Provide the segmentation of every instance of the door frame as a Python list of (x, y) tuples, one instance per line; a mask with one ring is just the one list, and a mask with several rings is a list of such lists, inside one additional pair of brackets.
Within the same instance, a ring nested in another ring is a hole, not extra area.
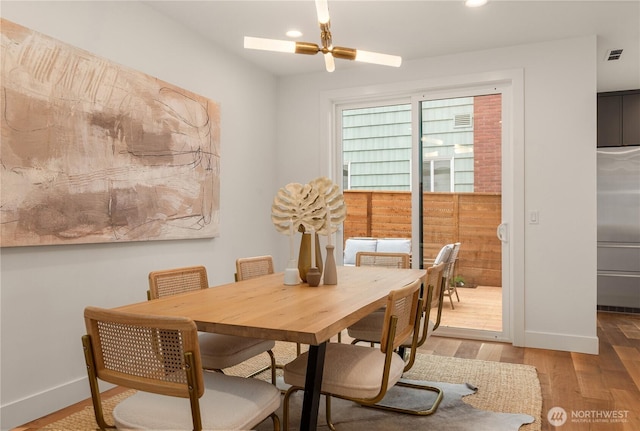
[[(320, 172), (342, 185), (342, 152), (341, 141), (337, 135), (340, 122), (338, 111), (342, 105), (371, 101), (384, 102), (410, 99), (417, 94), (442, 95), (447, 94), (450, 98), (454, 94), (474, 89), (495, 87), (502, 89), (502, 180), (503, 186), (502, 222), (506, 227), (508, 241), (502, 242), (503, 276), (503, 331), (498, 333), (460, 328), (439, 328), (439, 334), (455, 337), (510, 342), (515, 346), (523, 346), (525, 321), (524, 308), (524, 229), (525, 225), (524, 196), (524, 69), (512, 69), (475, 74), (455, 76), (443, 78), (324, 91), (320, 93), (320, 140), (322, 147), (320, 153)], [(412, 229), (414, 237), (412, 241), (413, 262), (418, 262), (420, 248), (416, 234), (418, 227), (414, 225)], [(412, 193), (412, 223), (421, 223), (415, 199), (419, 199), (419, 193)], [(343, 232), (341, 228), (337, 233), (336, 256), (342, 256)], [(417, 173), (418, 153), (417, 145), (412, 145), (412, 171)], [(417, 175), (412, 175), (412, 190), (418, 190)], [(419, 128), (414, 124), (412, 134), (417, 135)], [(419, 142), (414, 135), (414, 143)]]

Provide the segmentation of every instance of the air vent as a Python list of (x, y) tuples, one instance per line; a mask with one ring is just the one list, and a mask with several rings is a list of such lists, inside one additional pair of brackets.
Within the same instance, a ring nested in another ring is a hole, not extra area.
[(454, 116), (454, 128), (462, 128), (471, 127), (472, 125), (472, 118), (471, 114), (459, 114)]
[(622, 54), (623, 50), (624, 49), (612, 49), (607, 51), (606, 57), (606, 61), (608, 61), (619, 60)]

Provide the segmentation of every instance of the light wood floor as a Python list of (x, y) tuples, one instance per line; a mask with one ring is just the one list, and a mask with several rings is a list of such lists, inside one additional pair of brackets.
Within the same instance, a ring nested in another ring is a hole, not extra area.
[(458, 297), (454, 294), (451, 299), (453, 303), (453, 308), (448, 297), (444, 297), (441, 325), (445, 326), (493, 331), (502, 331), (502, 291), (501, 287), (486, 286), (479, 286), (475, 288), (457, 288)]
[[(598, 317), (598, 335), (600, 342), (600, 355), (591, 355), (539, 349), (513, 347), (509, 344), (437, 337), (430, 338), (420, 351), (437, 355), (534, 365), (537, 369), (543, 397), (542, 422), (542, 431), (640, 431), (640, 315), (630, 315), (599, 312)], [(28, 431), (37, 430), (81, 409), (91, 402), (87, 400), (13, 430)], [(562, 407), (571, 418), (562, 426), (557, 428), (550, 425), (546, 418), (548, 410), (554, 407)], [(613, 411), (626, 422), (604, 422), (585, 418), (586, 415), (595, 416), (611, 415)], [(584, 422), (572, 422), (573, 413), (583, 417)], [(122, 391), (117, 388), (111, 391)]]

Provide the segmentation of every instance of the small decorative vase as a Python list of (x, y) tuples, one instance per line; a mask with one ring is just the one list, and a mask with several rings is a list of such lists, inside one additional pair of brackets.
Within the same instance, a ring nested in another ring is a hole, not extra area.
[[(303, 282), (307, 282), (307, 273), (311, 266), (311, 234), (303, 232), (300, 247), (298, 259), (298, 268), (300, 277)], [(315, 265), (321, 273), (323, 268), (322, 257), (320, 249), (318, 234), (316, 232), (315, 237), (315, 257), (316, 263)]]
[(323, 281), (325, 285), (337, 285), (337, 272), (334, 251), (335, 246), (331, 245), (326, 245), (326, 258), (324, 270), (324, 277)]
[(308, 285), (312, 287), (315, 287), (319, 285), (322, 274), (322, 272), (316, 267), (311, 267), (307, 272), (306, 276)]
[(296, 285), (300, 284), (299, 273), (295, 260), (290, 260), (284, 274), (284, 285)]

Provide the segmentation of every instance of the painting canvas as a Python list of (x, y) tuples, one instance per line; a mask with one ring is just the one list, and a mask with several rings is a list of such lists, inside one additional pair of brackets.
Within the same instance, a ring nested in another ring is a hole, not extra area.
[(205, 238), (219, 236), (220, 117), (219, 106), (210, 100), (140, 72), (129, 69), (1, 18), (0, 145), (0, 245), (4, 247), (34, 245), (90, 243)]

